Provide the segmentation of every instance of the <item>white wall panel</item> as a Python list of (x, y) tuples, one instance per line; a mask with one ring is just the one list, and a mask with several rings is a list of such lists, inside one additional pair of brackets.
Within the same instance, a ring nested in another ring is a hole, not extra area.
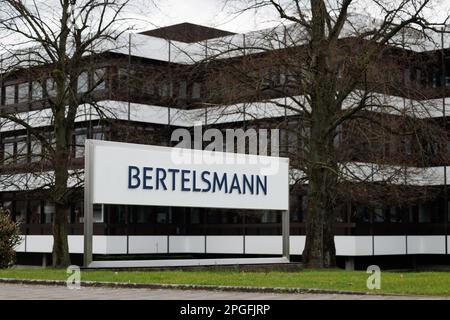
[(282, 254), (282, 236), (245, 236), (245, 254)]
[(445, 254), (445, 236), (408, 236), (408, 245), (407, 249), (409, 254)]
[(168, 236), (129, 236), (129, 253), (132, 254), (155, 253), (167, 253), (168, 247), (167, 249), (167, 244)]
[(27, 235), (26, 244), (26, 252), (34, 252), (47, 253), (51, 253), (53, 248), (53, 236), (49, 235)]
[(406, 254), (406, 236), (374, 236), (374, 255), (399, 255)]
[(289, 250), (291, 255), (301, 255), (303, 252), (305, 244), (305, 241), (306, 237), (304, 236), (290, 236), (290, 250)]
[(25, 247), (26, 241), (25, 243), (26, 236), (22, 235), (20, 236), (21, 242), (14, 248), (16, 252), (25, 252)]
[(207, 241), (206, 245), (206, 249), (207, 253), (229, 253), (242, 254), (244, 251), (244, 243), (243, 236), (207, 236), (206, 241)]
[(450, 254), (450, 236), (447, 236), (447, 251), (448, 249), (447, 254)]
[(169, 253), (205, 253), (205, 236), (169, 236)]
[[(84, 251), (84, 236), (82, 235), (70, 235), (69, 234), (68, 239), (69, 252), (72, 253), (82, 254)], [(96, 241), (94, 240), (93, 240), (94, 242)]]
[(363, 256), (372, 255), (372, 236), (335, 236), (336, 255), (341, 256)]
[(98, 254), (127, 254), (127, 241), (126, 236), (93, 236), (93, 253)]
[[(359, 256), (372, 255), (372, 236), (335, 236), (337, 255), (342, 256)], [(450, 245), (450, 237), (438, 236), (408, 236), (408, 254), (445, 254), (445, 241)], [(245, 236), (245, 254), (281, 254), (282, 246), (282, 236)], [(129, 236), (129, 254), (152, 253), (167, 253), (167, 236)], [(243, 253), (243, 236), (207, 236), (207, 253), (233, 253), (238, 254)], [(127, 254), (127, 243), (126, 236), (93, 236), (93, 250), (95, 254)], [(406, 253), (406, 236), (374, 236), (374, 255), (401, 255)], [(205, 253), (205, 236), (170, 236), (170, 253)], [(53, 237), (49, 235), (28, 235), (21, 237), (25, 240), (16, 248), (17, 252), (52, 253)], [(82, 254), (84, 249), (83, 244), (84, 240), (82, 235), (68, 235), (70, 253)], [(305, 244), (305, 236), (290, 236), (290, 253), (294, 255), (302, 254)]]

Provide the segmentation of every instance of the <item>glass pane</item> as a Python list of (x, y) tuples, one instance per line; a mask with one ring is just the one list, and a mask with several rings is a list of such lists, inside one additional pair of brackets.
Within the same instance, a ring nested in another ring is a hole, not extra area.
[(14, 161), (14, 157), (13, 159), (14, 153), (14, 143), (10, 142), (12, 143), (5, 143), (3, 147), (3, 163), (6, 164), (13, 163)]
[(46, 202), (44, 208), (44, 223), (48, 224), (51, 223), (52, 223), (52, 218), (55, 211), (55, 207), (54, 204), (50, 203), (51, 202)]
[(27, 202), (25, 201), (16, 201), (15, 206), (15, 221), (25, 223), (27, 222)]
[(293, 155), (294, 155), (297, 153), (298, 147), (298, 133), (295, 127), (289, 129), (287, 134), (288, 152)]
[(381, 208), (375, 208), (373, 212), (374, 216), (373, 215), (374, 222), (385, 222), (385, 217), (384, 210)]
[(93, 207), (93, 222), (96, 223), (103, 223), (104, 219), (103, 218), (103, 206), (100, 204), (94, 204)]
[(92, 136), (92, 139), (97, 140), (104, 140), (104, 133), (102, 132), (94, 132)]
[(52, 80), (51, 78), (46, 80), (46, 87), (48, 95), (51, 97), (55, 97), (57, 94), (57, 90), (56, 83), (53, 78)]
[(28, 102), (29, 94), (29, 84), (27, 83), (22, 83), (18, 85), (18, 101), (19, 103)]
[(450, 222), (450, 201), (448, 201), (447, 204), (447, 221)]
[(276, 223), (277, 221), (277, 215), (275, 212), (271, 211), (264, 211), (261, 216), (261, 223)]
[(186, 81), (182, 81), (181, 83), (180, 81), (179, 93), (179, 97), (183, 99), (186, 98), (187, 94), (187, 85)]
[(27, 161), (27, 142), (23, 140), (17, 142), (17, 163), (26, 163)]
[(198, 209), (192, 208), (190, 214), (190, 223), (193, 224), (199, 224), (200, 222), (200, 211)]
[(76, 158), (80, 158), (84, 157), (84, 147), (86, 138), (86, 134), (75, 135), (75, 156)]
[(173, 93), (173, 89), (172, 84), (169, 84), (165, 83), (161, 85), (159, 89), (159, 95), (162, 97), (171, 97)]
[(30, 144), (30, 151), (31, 161), (33, 162), (37, 162), (41, 160), (42, 156), (42, 146), (40, 142), (41, 141), (33, 140)]
[(37, 81), (33, 81), (32, 84), (32, 90), (31, 94), (32, 96), (32, 100), (37, 100), (42, 99), (43, 93), (42, 95), (43, 91), (41, 82)]
[(78, 78), (77, 87), (78, 93), (84, 93), (88, 91), (89, 89), (89, 73), (86, 71), (82, 71), (84, 72), (81, 72)]
[(4, 203), (3, 201), (2, 209), (6, 211), (7, 211), (7, 213), (11, 214), (12, 212), (12, 201), (5, 201)]
[(9, 86), (6, 86), (5, 89), (5, 105), (10, 105), (15, 103), (15, 86), (13, 85)]
[(160, 224), (164, 224), (167, 223), (167, 213), (165, 212), (158, 211), (156, 214), (156, 223)]
[(97, 90), (105, 90), (106, 88), (106, 84), (105, 80), (106, 74), (106, 69), (104, 68), (99, 68), (101, 69), (96, 69), (94, 73), (94, 82), (93, 84), (94, 88), (92, 89)]
[(197, 99), (200, 98), (201, 94), (201, 87), (200, 83), (195, 82), (193, 85), (192, 92), (192, 97), (193, 99)]
[(29, 206), (30, 204), (30, 223), (33, 224), (37, 224), (41, 223), (41, 202), (39, 201), (30, 201)]
[(420, 204), (419, 207), (418, 217), (419, 223), (426, 223), (430, 222), (431, 216), (430, 211), (430, 207), (426, 204)]

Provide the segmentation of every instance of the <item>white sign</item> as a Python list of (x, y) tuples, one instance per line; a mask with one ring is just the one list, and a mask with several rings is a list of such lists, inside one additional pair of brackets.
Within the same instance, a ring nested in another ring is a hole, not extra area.
[(102, 204), (146, 205), (190, 207), (288, 210), (289, 203), (288, 159), (284, 158), (195, 150), (92, 140), (86, 140), (86, 146), (88, 154), (86, 167), (89, 172), (92, 202)]

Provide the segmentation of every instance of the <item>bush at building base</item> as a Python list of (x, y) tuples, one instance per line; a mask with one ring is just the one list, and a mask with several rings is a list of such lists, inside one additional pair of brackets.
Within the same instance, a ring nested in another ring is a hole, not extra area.
[(10, 214), (6, 211), (0, 209), (0, 268), (6, 268), (10, 266), (15, 263), (16, 254), (14, 248), (21, 243), (19, 223), (14, 222), (11, 218)]

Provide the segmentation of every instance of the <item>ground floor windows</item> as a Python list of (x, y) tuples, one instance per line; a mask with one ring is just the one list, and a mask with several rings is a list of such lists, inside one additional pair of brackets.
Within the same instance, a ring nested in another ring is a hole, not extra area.
[(41, 201), (30, 201), (29, 204), (29, 222), (32, 224), (39, 224), (42, 222), (41, 220), (43, 209), (42, 211), (42, 206)]
[[(98, 235), (229, 235), (279, 235), (281, 231), (281, 216), (278, 212), (267, 210), (234, 210), (222, 209), (144, 206), (103, 205), (94, 205), (94, 233)], [(371, 207), (358, 204), (343, 204), (336, 208), (336, 215), (335, 234), (340, 235), (428, 235), (445, 234), (445, 225), (448, 221), (445, 216), (443, 199), (437, 198), (435, 200), (407, 207), (389, 206)], [(51, 201), (34, 199), (24, 200), (27, 196), (22, 194), (13, 199), (10, 193), (10, 200), (0, 198), (0, 205), (3, 209), (8, 210), (16, 221), (22, 221), (24, 234), (51, 234), (51, 226), (55, 212), (55, 206)], [(291, 235), (305, 235), (305, 225), (304, 220), (307, 215), (307, 206), (305, 197), (300, 197), (296, 200), (291, 194)], [(70, 207), (67, 218), (69, 234), (83, 234), (83, 201), (75, 201)]]

